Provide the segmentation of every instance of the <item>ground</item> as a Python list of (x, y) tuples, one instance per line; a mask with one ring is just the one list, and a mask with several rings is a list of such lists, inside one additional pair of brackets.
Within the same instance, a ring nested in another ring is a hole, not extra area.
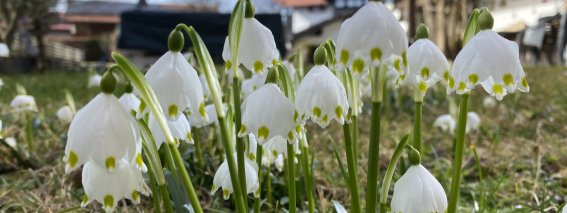
[[(464, 178), (461, 190), (460, 212), (472, 212), (474, 207), (477, 211), (490, 212), (555, 212), (567, 199), (567, 125), (567, 72), (565, 68), (553, 67), (526, 67), (530, 89), (529, 93), (518, 92), (507, 96), (494, 108), (483, 108), (482, 101), (486, 94), (481, 88), (473, 91), (469, 109), (478, 113), (482, 121), (479, 130), (468, 134), (464, 165)], [(16, 137), (20, 145), (19, 154), (24, 161), (18, 161), (6, 146), (0, 146), (0, 212), (57, 212), (63, 210), (74, 210), (79, 206), (83, 192), (80, 183), (80, 171), (65, 175), (62, 160), (67, 126), (58, 121), (55, 115), (57, 109), (66, 104), (64, 89), (70, 90), (79, 108), (98, 93), (97, 89), (86, 89), (87, 72), (49, 72), (44, 74), (37, 74), (0, 76), (6, 85), (0, 89), (0, 118), (3, 122), (3, 135)], [(311, 124), (308, 129), (309, 148), (313, 155), (318, 208), (325, 213), (333, 209), (332, 199), (338, 201), (348, 208), (350, 196), (333, 152), (332, 138), (341, 156), (344, 156), (341, 127), (335, 123), (324, 129)], [(438, 179), (447, 192), (450, 184), (451, 164), (453, 144), (451, 135), (433, 127), (432, 122), (440, 115), (449, 113), (450, 103), (458, 103), (458, 96), (454, 95), (447, 97), (444, 88), (437, 86), (425, 98), (423, 112), (423, 143), (426, 149), (421, 161)], [(229, 201), (223, 201), (220, 193), (210, 196), (210, 189), (215, 170), (221, 162), (221, 149), (211, 131), (203, 130), (195, 139), (206, 145), (205, 166), (201, 168), (196, 166), (191, 146), (183, 146), (182, 150), (188, 162), (190, 174), (206, 211), (227, 211), (233, 204)], [(400, 88), (386, 103), (380, 159), (380, 165), (383, 174), (396, 142), (412, 128), (413, 106), (410, 93), (404, 88)], [(34, 114), (34, 150), (26, 150), (24, 133), (25, 117), (12, 112), (8, 104), (16, 94), (15, 83), (23, 85), (36, 99), (40, 111)], [(359, 184), (361, 193), (365, 192), (368, 148), (370, 104), (366, 102), (360, 118), (359, 171)], [(283, 175), (272, 169), (273, 201), (263, 210), (271, 212), (283, 206), (287, 201)], [(152, 208), (151, 198), (144, 197), (141, 206), (123, 202), (118, 212), (132, 212), (147, 211)], [(90, 206), (79, 211), (101, 211), (100, 206)], [(298, 191), (300, 201), (307, 201), (302, 189)], [(303, 178), (298, 177), (297, 185), (301, 188)], [(305, 209), (307, 204), (299, 202), (301, 209)], [(397, 170), (394, 181), (400, 176)]]

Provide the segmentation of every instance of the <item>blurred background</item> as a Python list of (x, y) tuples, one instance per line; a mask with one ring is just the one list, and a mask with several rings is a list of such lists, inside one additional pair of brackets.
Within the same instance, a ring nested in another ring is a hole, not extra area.
[[(0, 74), (34, 72), (43, 72), (49, 70), (64, 70), (77, 71), (89, 69), (103, 70), (112, 51), (119, 50), (135, 62), (138, 67), (146, 68), (167, 50), (166, 43), (167, 36), (176, 24), (181, 22), (194, 26), (204, 39), (213, 57), (219, 61), (223, 43), (227, 34), (229, 14), (237, 0), (28, 0), (1, 0), (0, 5), (0, 54)], [(445, 53), (450, 60), (454, 58), (460, 49), (463, 30), (470, 12), (477, 7), (487, 7), (494, 13), (494, 30), (520, 45), (520, 57), (526, 64), (565, 65), (566, 28), (565, 0), (385, 0), (384, 2), (394, 13), (411, 38), (417, 24), (424, 22), (430, 27), (431, 38)], [(272, 30), (282, 57), (302, 49), (308, 58), (316, 45), (328, 38), (335, 38), (343, 21), (365, 4), (367, 0), (255, 0), (257, 19)]]

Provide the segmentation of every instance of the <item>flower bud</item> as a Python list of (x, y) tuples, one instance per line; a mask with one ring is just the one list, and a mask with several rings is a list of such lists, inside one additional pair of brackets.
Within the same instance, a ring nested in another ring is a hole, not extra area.
[(478, 18), (478, 26), (480, 30), (489, 30), (493, 28), (494, 20), (491, 13), (490, 12), (487, 8), (483, 8), (482, 7), (481, 12)]
[(429, 30), (427, 26), (424, 24), (422, 23), (417, 27), (416, 32), (415, 38), (416, 40), (423, 39), (428, 39), (429, 37)]
[(251, 0), (246, 0), (245, 14), (245, 18), (253, 18), (255, 14), (255, 7), (252, 2)]
[(326, 51), (324, 47), (323, 46), (319, 46), (315, 51), (313, 56), (314, 62), (317, 65), (324, 65), (326, 61)]
[(182, 48), (183, 50), (184, 42), (184, 38), (183, 34), (180, 30), (176, 29), (174, 29), (170, 34), (168, 38), (168, 47), (169, 51), (174, 52), (181, 52)]
[(132, 87), (131, 83), (127, 83), (126, 87), (125, 88), (125, 93), (132, 93), (133, 91), (133, 85)]
[(117, 81), (112, 72), (112, 68), (111, 68), (105, 72), (100, 83), (100, 87), (102, 92), (109, 94), (113, 93), (116, 87)]
[(408, 147), (408, 155), (409, 161), (411, 165), (419, 165), (421, 163), (421, 159), (420, 154), (416, 149), (409, 145), (407, 145)]

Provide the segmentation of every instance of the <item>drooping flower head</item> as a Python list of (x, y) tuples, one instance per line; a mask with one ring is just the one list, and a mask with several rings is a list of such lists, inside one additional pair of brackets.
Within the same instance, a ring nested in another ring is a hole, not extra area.
[[(434, 127), (438, 127), (439, 128), (444, 132), (449, 132), (454, 135), (455, 131), (457, 122), (456, 120), (452, 115), (448, 114), (444, 114), (444, 115), (439, 116), (435, 121), (433, 125)], [(468, 112), (467, 115), (467, 119), (465, 131), (467, 133), (478, 129), (480, 125), (481, 120), (479, 116), (476, 112)]]
[(474, 36), (464, 47), (457, 56), (454, 62), (453, 67), (449, 76), (447, 76), (448, 92), (456, 91), (457, 94), (462, 94), (469, 93), (475, 86), (480, 84), (486, 92), (500, 100), (508, 93), (512, 93), (517, 89), (523, 92), (529, 92), (529, 86), (519, 59), (519, 49), (517, 44), (502, 37), (492, 30), (483, 30)]
[(18, 113), (23, 112), (37, 112), (37, 106), (34, 97), (29, 95), (18, 95), (11, 101), (10, 105), (13, 109), (14, 111)]
[(89, 77), (88, 81), (87, 88), (98, 88), (99, 85), (101, 80), (102, 76), (97, 73), (95, 73)]
[(380, 2), (376, 2), (370, 1), (362, 7), (351, 17), (342, 23), (337, 39), (337, 63), (341, 66), (346, 67), (350, 67), (355, 74), (363, 73), (368, 66), (377, 65), (392, 54), (402, 56), (405, 64), (405, 53), (408, 45), (406, 33), (390, 10)]
[[(179, 113), (176, 120), (172, 120), (166, 119), (167, 124), (171, 132), (171, 134), (175, 139), (182, 140), (189, 143), (194, 143), (193, 139), (191, 135), (191, 127), (189, 122), (187, 118), (183, 113)], [(151, 113), (148, 120), (148, 127), (152, 133), (157, 147), (159, 148), (166, 140), (166, 138), (158, 122)]]
[(65, 124), (69, 124), (72, 120), (74, 115), (70, 107), (66, 105), (62, 107), (57, 110), (56, 115), (59, 120)]
[(262, 144), (266, 141), (278, 135), (283, 137), (291, 142), (294, 142), (296, 138), (296, 124), (294, 120), (295, 109), (292, 103), (280, 90), (275, 84), (270, 83), (261, 87), (247, 97), (242, 104), (242, 125), (237, 136), (241, 137), (246, 136), (249, 134), (255, 134), (259, 143)]
[[(215, 174), (211, 191), (211, 194), (213, 194), (220, 188), (222, 188), (223, 197), (225, 200), (229, 198), (230, 194), (234, 192), (227, 161), (226, 160), (220, 165)], [(259, 186), (258, 175), (258, 165), (253, 161), (248, 158), (245, 158), (245, 165), (246, 187), (246, 194), (253, 193), (257, 197), (260, 195), (258, 190)], [(236, 153), (234, 157), (236, 158)]]
[(141, 102), (139, 98), (133, 93), (133, 88), (131, 84), (127, 84), (125, 91), (125, 92), (119, 99), (119, 101), (128, 112), (139, 112), (140, 110), (140, 106)]

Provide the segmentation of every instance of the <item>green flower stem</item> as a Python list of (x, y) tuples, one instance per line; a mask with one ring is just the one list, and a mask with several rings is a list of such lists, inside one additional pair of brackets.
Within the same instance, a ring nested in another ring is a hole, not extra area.
[(155, 213), (161, 213), (160, 197), (160, 193), (159, 188), (156, 182), (156, 180), (153, 174), (154, 170), (147, 160), (147, 156), (145, 154), (143, 157), (147, 167), (147, 172), (149, 175), (150, 189), (152, 193), (152, 201), (154, 206)]
[(347, 160), (349, 177), (347, 178), (349, 185), (351, 196), (351, 212), (356, 213), (360, 213), (361, 211), (358, 188), (355, 161), (353, 154), (353, 147), (352, 142), (351, 127), (349, 124), (345, 123), (343, 126), (344, 137), (345, 143), (345, 148), (347, 156)]
[(25, 114), (26, 120), (26, 125), (25, 132), (26, 140), (28, 147), (28, 151), (32, 152), (34, 150), (33, 131), (33, 118), (31, 114), (26, 112)]
[(408, 136), (409, 135), (405, 135), (398, 144), (392, 156), (388, 165), (386, 173), (383, 180), (382, 185), (380, 201), (380, 212), (382, 213), (386, 213), (386, 209), (388, 194), (393, 175), (398, 161), (402, 155), (407, 142)]
[(359, 137), (358, 132), (359, 134), (358, 127), (358, 117), (356, 114), (351, 117), (351, 124), (352, 132), (351, 130), (352, 137), (353, 155), (355, 167), (355, 172), (357, 175), (358, 167), (358, 149)]
[[(309, 209), (309, 213), (311, 213), (315, 212), (314, 189), (313, 177), (310, 165), (311, 164), (309, 160), (308, 153), (308, 147), (304, 146), (302, 146), (301, 151), (301, 155), (302, 159), (301, 160), (303, 168), (304, 174), (304, 179), (305, 183)], [(306, 135), (304, 133), (302, 140), (305, 140)]]
[(175, 144), (168, 143), (167, 145), (169, 146), (172, 151), (173, 157), (174, 162), (180, 174), (187, 193), (192, 206), (193, 206), (195, 212), (199, 213), (203, 213), (199, 200), (189, 176), (180, 153)]
[[(238, 172), (240, 184), (242, 195), (244, 199), (245, 208), (248, 209), (247, 195), (246, 190), (247, 189), (246, 184), (245, 161), (245, 152), (246, 146), (245, 142), (242, 137), (236, 137), (236, 144), (237, 162)], [(239, 131), (241, 127), (241, 115), (240, 92), (240, 82), (239, 78), (235, 76), (233, 79), (233, 99), (235, 131)]]
[(422, 108), (423, 102), (415, 102), (414, 118), (413, 137), (413, 147), (421, 153), (423, 153), (421, 141), (421, 133), (422, 113)]
[(295, 175), (295, 155), (293, 145), (287, 143), (287, 162), (288, 188), (289, 204), (288, 211), (291, 213), (296, 213), (296, 196)]
[(167, 185), (164, 184), (159, 186), (161, 193), (162, 200), (166, 211), (166, 213), (172, 213), (174, 212), (173, 209), (167, 186)]
[(452, 169), (453, 173), (450, 194), (448, 207), (447, 212), (450, 213), (455, 213), (457, 209), (458, 202), (459, 196), (459, 189), (461, 178), (464, 148), (465, 142), (465, 132), (467, 120), (468, 104), (469, 94), (463, 94), (461, 97), (458, 118), (458, 123), (456, 135), (457, 135), (456, 140), (454, 157)]
[(238, 172), (236, 167), (236, 163), (233, 156), (232, 139), (223, 108), (223, 104), (221, 98), (222, 97), (218, 80), (215, 76), (216, 70), (215, 65), (208, 51), (201, 38), (194, 29), (193, 27), (189, 27), (184, 24), (180, 24), (175, 28), (180, 28), (186, 31), (192, 42), (201, 70), (205, 75), (210, 89), (211, 95), (217, 114), (218, 121), (221, 131), (222, 141), (228, 165), (234, 192), (234, 199), (236, 204), (237, 212), (242, 213), (247, 213), (244, 202), (244, 197), (242, 196), (241, 187), (238, 180)]
[(193, 136), (195, 149), (196, 151), (197, 165), (201, 171), (204, 171), (205, 167), (204, 163), (202, 146), (200, 141), (201, 137), (200, 131), (198, 128), (194, 128), (193, 131)]
[(258, 193), (254, 200), (254, 211), (255, 213), (259, 213), (260, 211), (261, 198), (260, 194), (261, 196), (262, 176), (262, 172), (261, 174), (262, 168), (262, 162), (263, 152), (263, 148), (261, 145), (257, 144), (256, 155), (256, 162), (258, 166), (258, 182), (259, 180), (258, 189)]
[(271, 204), (272, 203), (273, 203), (272, 189), (271, 178), (272, 180), (271, 173), (271, 167), (269, 166), (267, 166), (266, 171), (267, 171), (266, 178), (266, 183), (267, 199), (267, 203)]
[(372, 102), (371, 125), (371, 132), (369, 148), (368, 170), (367, 181), (366, 204), (366, 212), (375, 212), (378, 194), (377, 186), (379, 161), (380, 139), (381, 125), (380, 127), (381, 107), (381, 102)]

